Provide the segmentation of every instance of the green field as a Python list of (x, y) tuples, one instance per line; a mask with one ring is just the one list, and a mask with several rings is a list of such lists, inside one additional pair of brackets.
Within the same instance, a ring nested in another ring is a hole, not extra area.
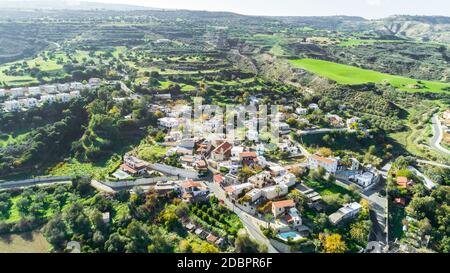
[(450, 93), (450, 91), (443, 90), (446, 88), (450, 88), (450, 83), (437, 82), (412, 79), (400, 76), (397, 76), (370, 70), (362, 69), (357, 67), (321, 60), (305, 58), (305, 59), (290, 60), (290, 62), (294, 67), (303, 69), (327, 78), (335, 81), (340, 84), (344, 84), (353, 85), (369, 83), (384, 84), (389, 84), (400, 90), (412, 92), (441, 92)]
[(376, 43), (392, 43), (405, 42), (402, 40), (384, 40), (366, 39), (349, 39), (345, 41), (343, 41), (337, 45), (344, 47), (354, 46), (365, 45), (372, 45)]
[(4, 235), (0, 236), (0, 253), (44, 253), (48, 252), (50, 248), (50, 244), (46, 240), (42, 234), (42, 233), (34, 231), (36, 232), (23, 233), (23, 234)]

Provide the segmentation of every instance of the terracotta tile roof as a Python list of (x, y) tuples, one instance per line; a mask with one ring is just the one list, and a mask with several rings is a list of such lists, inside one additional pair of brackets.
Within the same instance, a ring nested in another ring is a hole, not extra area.
[(256, 152), (243, 152), (238, 155), (241, 157), (252, 157), (256, 158), (257, 156)]
[(192, 180), (187, 180), (181, 183), (181, 185), (182, 188), (199, 187), (201, 187), (201, 184), (198, 182), (196, 182)]
[(223, 189), (226, 191), (224, 192), (231, 193), (235, 191), (235, 187), (233, 186), (229, 186)]
[(315, 154), (311, 156), (314, 160), (323, 162), (327, 164), (332, 164), (334, 163), (334, 159), (333, 161), (332, 159), (323, 157), (316, 154)]
[(121, 164), (120, 167), (120, 169), (131, 174), (135, 174), (137, 173), (137, 169), (136, 171), (135, 169), (131, 167), (126, 164)]
[(215, 154), (224, 153), (232, 149), (232, 145), (229, 143), (225, 141), (226, 142), (224, 142), (215, 148), (213, 151)]
[(408, 178), (406, 177), (399, 176), (398, 178), (397, 176), (397, 183), (399, 183), (403, 184), (408, 182)]
[(217, 241), (218, 238), (212, 234), (211, 233), (206, 237), (208, 238), (206, 238), (208, 242), (213, 243), (216, 241)]
[(295, 204), (294, 200), (290, 199), (286, 200), (285, 200), (274, 202), (272, 203), (272, 207), (278, 208), (291, 207), (295, 206)]
[(215, 183), (219, 183), (219, 184), (223, 182), (224, 180), (224, 176), (220, 174), (215, 174), (217, 175), (214, 175), (213, 179)]

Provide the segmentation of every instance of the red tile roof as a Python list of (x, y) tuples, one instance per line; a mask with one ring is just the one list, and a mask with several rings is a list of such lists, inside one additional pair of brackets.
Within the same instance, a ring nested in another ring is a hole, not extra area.
[(272, 207), (278, 208), (291, 207), (295, 206), (295, 204), (294, 200), (290, 199), (286, 200), (285, 200), (274, 202), (272, 202)]
[(334, 162), (334, 160), (327, 158), (326, 158), (315, 154), (311, 156), (314, 160), (323, 162), (327, 164), (333, 164)]
[(196, 182), (192, 180), (187, 180), (181, 183), (181, 185), (182, 188), (199, 187), (201, 187), (201, 184), (198, 182)]
[(232, 149), (232, 145), (229, 143), (225, 141), (226, 142), (224, 142), (215, 148), (213, 151), (215, 154), (224, 153)]
[(220, 174), (215, 174), (213, 178), (214, 182), (219, 184), (223, 182), (224, 180), (224, 176)]
[(238, 155), (242, 158), (243, 157), (251, 157), (256, 158), (257, 156), (256, 152), (243, 152)]
[(126, 164), (121, 164), (120, 167), (120, 169), (131, 174), (135, 174), (137, 173), (137, 169), (136, 171), (135, 169), (131, 167)]
[(211, 233), (206, 237), (208, 238), (206, 238), (208, 242), (213, 243), (216, 241), (217, 241), (218, 238), (212, 234)]

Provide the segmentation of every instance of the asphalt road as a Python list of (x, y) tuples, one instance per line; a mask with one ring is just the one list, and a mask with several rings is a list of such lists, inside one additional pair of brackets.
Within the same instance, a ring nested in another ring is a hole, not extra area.
[(450, 156), (450, 151), (439, 144), (441, 143), (443, 136), (443, 130), (440, 121), (438, 117), (438, 114), (434, 114), (431, 120), (432, 120), (432, 125), (434, 134), (430, 142), (431, 146), (436, 150), (446, 154)]
[(219, 199), (224, 201), (228, 208), (238, 215), (238, 216), (251, 236), (257, 241), (267, 246), (268, 250), (268, 253), (279, 253), (271, 244), (267, 238), (263, 235), (258, 225), (253, 222), (255, 221), (254, 217), (248, 214), (237, 207), (228, 200), (225, 195), (223, 190), (219, 186), (213, 182), (208, 181), (207, 184), (211, 192)]

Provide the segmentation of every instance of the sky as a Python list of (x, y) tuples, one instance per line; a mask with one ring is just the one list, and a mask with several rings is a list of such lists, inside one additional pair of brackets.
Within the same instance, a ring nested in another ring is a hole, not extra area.
[(249, 15), (291, 16), (324, 16), (341, 15), (360, 16), (370, 19), (387, 17), (391, 15), (437, 15), (450, 16), (450, 0), (84, 0), (86, 1), (108, 3), (116, 3), (145, 6), (157, 8), (183, 9), (198, 10), (223, 11), (229, 11)]

